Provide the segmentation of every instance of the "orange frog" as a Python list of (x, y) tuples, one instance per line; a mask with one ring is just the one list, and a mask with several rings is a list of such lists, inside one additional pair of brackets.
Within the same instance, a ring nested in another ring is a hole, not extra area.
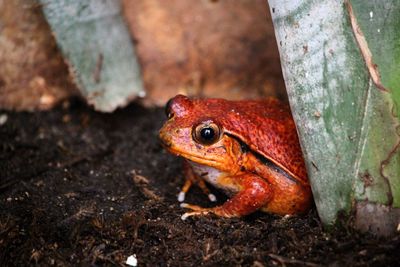
[(311, 192), (294, 122), (291, 116), (290, 110), (275, 99), (260, 100), (232, 101), (221, 99), (191, 99), (182, 95), (177, 95), (168, 102), (166, 108), (168, 119), (160, 131), (159, 136), (164, 147), (170, 152), (186, 159), (184, 165), (184, 172), (186, 181), (178, 197), (179, 202), (184, 201), (185, 195), (193, 183), (197, 183), (209, 197), (211, 201), (215, 201), (215, 196), (209, 193), (204, 180), (227, 193), (230, 199), (220, 206), (209, 208), (204, 208), (182, 202), (181, 206), (192, 210), (183, 215), (182, 219), (195, 215), (203, 215), (211, 213), (225, 217), (234, 217), (246, 215), (258, 210), (283, 215), (288, 215), (304, 212), (309, 208), (311, 201)]

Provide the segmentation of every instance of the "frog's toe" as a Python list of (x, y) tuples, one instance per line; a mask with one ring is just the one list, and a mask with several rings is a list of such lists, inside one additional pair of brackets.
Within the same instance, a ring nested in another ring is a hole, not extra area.
[(178, 199), (179, 202), (183, 202), (185, 199), (185, 195), (187, 194), (183, 191), (181, 191), (178, 195), (177, 199)]
[(211, 202), (216, 202), (217, 200), (216, 196), (214, 194), (210, 193), (209, 192), (208, 197)]
[(191, 212), (188, 212), (184, 213), (181, 217), (182, 220), (186, 220), (188, 217), (195, 216), (199, 216), (206, 215), (210, 212), (206, 211), (195, 211)]
[(293, 215), (291, 214), (287, 214), (282, 217), (282, 221), (285, 221), (293, 217)]

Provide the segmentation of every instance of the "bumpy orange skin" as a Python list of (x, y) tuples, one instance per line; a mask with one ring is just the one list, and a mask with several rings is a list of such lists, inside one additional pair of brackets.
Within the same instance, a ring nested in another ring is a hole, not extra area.
[[(290, 110), (275, 99), (260, 100), (230, 101), (222, 99), (190, 99), (185, 96), (179, 95), (170, 100), (168, 108), (171, 116), (160, 131), (160, 138), (167, 150), (176, 155), (181, 156), (191, 161), (217, 169), (224, 173), (218, 181), (218, 187), (225, 188), (234, 187), (237, 192), (236, 196), (223, 205), (212, 209), (199, 209), (206, 213), (211, 212), (221, 216), (229, 217), (246, 215), (258, 209), (278, 214), (294, 214), (306, 211), (309, 207), (311, 202), (311, 192), (294, 122), (291, 116)], [(221, 130), (221, 137), (214, 145), (204, 145), (196, 142), (193, 137), (194, 126), (206, 121), (211, 121), (219, 126)]]

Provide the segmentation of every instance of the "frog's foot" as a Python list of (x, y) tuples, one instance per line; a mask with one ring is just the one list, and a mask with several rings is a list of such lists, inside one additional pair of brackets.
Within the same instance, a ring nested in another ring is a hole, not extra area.
[[(187, 179), (184, 185), (179, 193), (177, 198), (179, 202), (183, 202), (185, 200), (186, 194), (189, 190), (193, 183), (191, 180)], [(209, 192), (209, 191), (204, 181), (202, 180), (197, 181), (197, 183), (202, 190), (204, 194), (206, 194), (211, 202), (216, 202), (217, 199), (215, 195)]]
[(207, 208), (203, 208), (199, 206), (186, 203), (182, 203), (179, 205), (183, 208), (187, 208), (192, 210), (191, 212), (187, 212), (182, 215), (180, 219), (185, 220), (189, 217), (194, 216), (200, 216), (209, 214), (212, 210), (212, 209)]
[(200, 216), (212, 213), (218, 216), (225, 217), (238, 217), (247, 215), (263, 207), (272, 197), (272, 190), (267, 182), (255, 175), (251, 174), (247, 174), (241, 176), (236, 179), (242, 189), (238, 193), (222, 205), (212, 208), (203, 208), (198, 206), (185, 203), (181, 203), (181, 207), (193, 210), (182, 215), (182, 221), (191, 216)]
[(211, 202), (215, 202), (217, 200), (215, 195), (210, 192), (204, 180), (200, 177), (196, 175), (193, 171), (192, 167), (186, 162), (188, 161), (184, 161), (183, 169), (184, 171), (185, 179), (186, 177), (185, 183), (182, 188), (178, 195), (178, 201), (182, 203), (185, 199), (187, 193), (193, 184), (196, 183), (200, 188), (203, 192), (205, 194), (206, 194)]
[(185, 199), (186, 194), (189, 190), (193, 183), (191, 179), (186, 179), (185, 183), (182, 188), (178, 195), (178, 200), (179, 202), (183, 202)]

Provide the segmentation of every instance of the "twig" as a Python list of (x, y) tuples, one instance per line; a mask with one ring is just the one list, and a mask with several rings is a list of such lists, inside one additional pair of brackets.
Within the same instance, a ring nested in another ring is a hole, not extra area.
[(286, 264), (298, 264), (304, 266), (309, 266), (316, 267), (321, 266), (315, 263), (298, 260), (294, 259), (290, 259), (285, 257), (270, 253), (268, 256), (273, 259), (278, 261), (282, 266), (286, 266)]
[(132, 173), (132, 179), (134, 183), (140, 190), (143, 194), (143, 195), (149, 199), (154, 200), (161, 200), (162, 198), (156, 194), (153, 190), (149, 189), (149, 182), (147, 178), (143, 176), (137, 174), (135, 170), (133, 170)]

